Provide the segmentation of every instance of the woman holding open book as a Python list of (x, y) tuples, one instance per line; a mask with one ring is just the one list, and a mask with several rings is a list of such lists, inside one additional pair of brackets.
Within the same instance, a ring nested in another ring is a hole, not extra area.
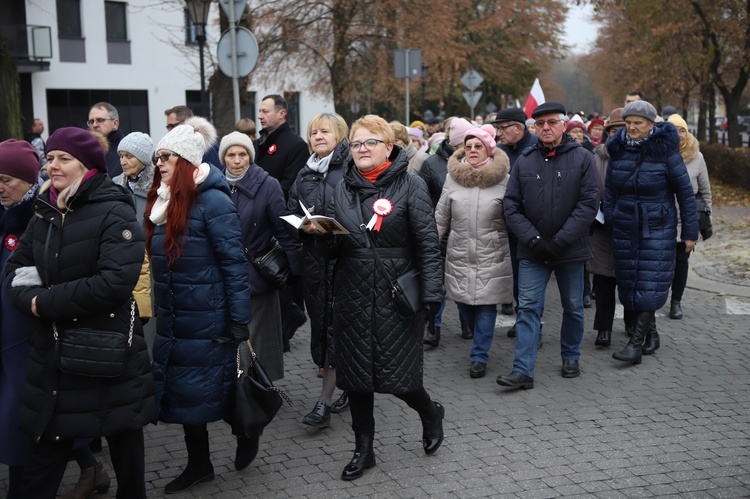
[[(332, 339), (329, 334), (332, 293), (332, 278), (335, 259), (324, 258), (315, 251), (315, 227), (311, 224), (300, 226), (299, 237), (303, 244), (304, 272), (303, 284), (305, 304), (311, 322), (311, 352), (314, 363), (323, 371), (323, 384), (320, 396), (312, 411), (303, 418), (301, 423), (318, 428), (330, 427), (330, 413), (343, 411), (349, 405), (346, 392), (332, 405), (332, 399), (336, 383), (336, 375)], [(312, 153), (305, 166), (299, 173), (289, 192), (288, 209), (290, 213), (305, 216), (301, 204), (311, 213), (322, 213), (331, 200), (334, 188), (343, 177), (344, 167), (351, 157), (347, 139), (348, 127), (342, 117), (334, 113), (323, 113), (314, 117), (308, 125), (307, 133), (309, 149)]]

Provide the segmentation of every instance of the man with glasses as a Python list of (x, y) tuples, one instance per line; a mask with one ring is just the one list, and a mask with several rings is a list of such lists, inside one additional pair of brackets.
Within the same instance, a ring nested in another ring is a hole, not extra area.
[[(500, 111), (491, 123), (497, 132), (498, 147), (506, 153), (509, 158), (511, 170), (523, 150), (538, 143), (537, 136), (529, 132), (525, 127), (526, 115), (521, 108), (507, 108)], [(513, 277), (513, 291), (514, 299), (518, 302), (518, 264), (517, 253), (518, 239), (508, 226), (509, 243)], [(514, 315), (513, 304), (502, 304), (501, 313), (505, 315)], [(515, 323), (507, 332), (508, 337), (516, 337)]]
[(119, 130), (119, 114), (116, 108), (111, 104), (107, 102), (98, 102), (91, 107), (89, 111), (87, 124), (90, 131), (102, 134), (107, 140), (109, 144), (109, 150), (106, 155), (107, 172), (110, 177), (114, 177), (123, 173), (117, 149), (120, 142), (124, 136), (121, 130)]
[(539, 106), (533, 111), (539, 142), (523, 151), (511, 171), (504, 200), (504, 209), (507, 223), (518, 238), (518, 256), (519, 260), (517, 334), (512, 373), (497, 378), (497, 383), (503, 386), (529, 389), (534, 387), (534, 371), (546, 290), (551, 274), (555, 273), (563, 307), (563, 316), (560, 333), (563, 378), (572, 378), (579, 375), (580, 345), (584, 332), (583, 286), (584, 266), (589, 257), (589, 229), (594, 220), (598, 205), (599, 179), (592, 155), (565, 133), (565, 107), (560, 103), (548, 102)]
[[(177, 126), (182, 124), (189, 118), (195, 116), (191, 108), (185, 105), (178, 105), (163, 111), (167, 119), (166, 127), (167, 133)], [(224, 168), (219, 158), (219, 145), (217, 141), (205, 154), (202, 159), (202, 162), (210, 164), (218, 168), (223, 172)]]

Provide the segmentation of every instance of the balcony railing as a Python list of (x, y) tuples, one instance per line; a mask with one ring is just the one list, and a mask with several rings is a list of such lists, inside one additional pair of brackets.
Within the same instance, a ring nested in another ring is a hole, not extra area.
[(11, 55), (15, 61), (19, 72), (24, 73), (47, 70), (49, 66), (49, 61), (52, 57), (52, 43), (51, 30), (50, 26), (26, 25), (0, 25), (0, 29), (5, 37)]

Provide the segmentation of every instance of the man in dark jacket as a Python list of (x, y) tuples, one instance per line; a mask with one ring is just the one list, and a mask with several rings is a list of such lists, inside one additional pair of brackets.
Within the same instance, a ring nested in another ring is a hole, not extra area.
[(497, 384), (519, 388), (533, 388), (534, 370), (546, 288), (553, 270), (556, 276), (564, 310), (560, 336), (562, 360), (562, 377), (571, 378), (579, 375), (580, 346), (584, 330), (583, 291), (583, 277), (585, 262), (589, 256), (589, 228), (595, 217), (598, 203), (599, 179), (592, 155), (565, 133), (565, 108), (561, 103), (549, 102), (536, 107), (531, 116), (536, 120), (539, 143), (535, 146), (524, 150), (512, 169), (505, 196), (504, 208), (507, 222), (518, 238), (519, 274), (518, 278), (519, 300), (516, 326), (517, 332), (513, 370), (509, 375), (497, 377)]
[[(538, 143), (538, 137), (528, 131), (525, 125), (526, 115), (521, 108), (507, 108), (500, 111), (491, 123), (497, 132), (498, 147), (508, 155), (512, 169), (518, 158), (525, 149)], [(518, 303), (518, 262), (517, 253), (518, 239), (508, 227), (508, 232), (513, 279), (513, 292), (514, 298)], [(512, 304), (502, 304), (502, 313), (506, 315), (513, 315)], [(516, 337), (515, 323), (508, 331), (508, 337)]]
[(109, 144), (109, 150), (106, 155), (107, 170), (110, 177), (114, 178), (122, 173), (122, 168), (120, 164), (120, 158), (117, 150), (118, 146), (124, 135), (119, 128), (119, 114), (116, 108), (111, 104), (107, 102), (100, 102), (95, 104), (90, 108), (87, 122), (89, 130), (100, 133), (106, 138)]

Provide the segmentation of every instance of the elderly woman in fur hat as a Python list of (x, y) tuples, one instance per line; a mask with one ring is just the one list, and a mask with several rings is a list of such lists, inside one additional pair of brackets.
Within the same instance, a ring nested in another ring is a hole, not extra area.
[(448, 234), (445, 268), (445, 284), (447, 297), (457, 302), (462, 317), (474, 335), (470, 355), (471, 364), (469, 373), (472, 378), (484, 377), (493, 339), (497, 308), (496, 304), (512, 302), (512, 277), (509, 242), (506, 229), (503, 202), (510, 167), (507, 155), (496, 147), (494, 126), (484, 125), (480, 128), (472, 128), (465, 133), (462, 147), (458, 148), (448, 161), (448, 175), (435, 212), (440, 238)]
[[(677, 129), (680, 140), (680, 153), (686, 166), (693, 191), (696, 195), (700, 194), (710, 211), (712, 206), (712, 196), (707, 167), (703, 156), (699, 149), (699, 141), (688, 131), (687, 122), (678, 114), (671, 114), (668, 119)], [(676, 263), (675, 272), (671, 287), (671, 299), (669, 315), (671, 319), (680, 319), (684, 316), (681, 307), (681, 301), (686, 285), (688, 274), (690, 252), (685, 251), (685, 244), (681, 239), (678, 231), (676, 255)], [(704, 238), (710, 237), (710, 233), (703, 233)]]
[[(151, 260), (157, 316), (157, 334), (153, 349), (153, 367), (159, 421), (183, 424), (189, 462), (182, 474), (165, 486), (165, 493), (175, 493), (214, 479), (214, 470), (210, 459), (207, 423), (223, 419), (229, 415), (231, 395), (236, 385), (236, 346), (248, 338), (250, 317), (250, 289), (239, 220), (225, 177), (215, 166), (202, 162), (202, 158), (215, 142), (216, 130), (204, 118), (192, 117), (170, 131), (157, 145), (154, 183), (148, 194), (145, 216), (146, 244)], [(239, 438), (234, 466), (241, 468), (254, 458), (258, 440)]]

